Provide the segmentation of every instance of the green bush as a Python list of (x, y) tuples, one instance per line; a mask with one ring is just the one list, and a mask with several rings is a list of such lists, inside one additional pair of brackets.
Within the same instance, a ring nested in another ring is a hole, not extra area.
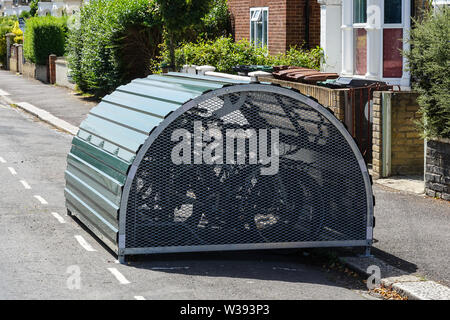
[(7, 33), (11, 33), (15, 23), (18, 19), (14, 16), (12, 17), (1, 17), (0, 20), (0, 62), (3, 66), (6, 65), (6, 35)]
[(22, 11), (20, 15), (19, 14), (19, 18), (22, 18), (27, 19), (32, 17), (32, 16), (29, 11)]
[[(176, 66), (179, 70), (184, 64), (205, 65), (210, 65), (215, 66), (218, 72), (232, 73), (235, 65), (286, 65), (306, 67), (315, 69), (319, 69), (321, 60), (323, 57), (322, 49), (318, 48), (307, 51), (294, 48), (289, 49), (286, 53), (281, 53), (273, 56), (269, 55), (266, 48), (258, 48), (254, 46), (246, 40), (234, 42), (230, 37), (221, 37), (215, 40), (201, 41), (197, 43), (187, 43), (178, 48), (175, 53), (176, 59)], [(164, 50), (162, 57), (164, 61), (168, 61), (168, 50)]]
[(314, 48), (310, 50), (303, 50), (296, 47), (292, 47), (284, 53), (281, 53), (277, 55), (273, 56), (271, 62), (268, 64), (275, 65), (283, 65), (296, 66), (314, 69), (319, 70), (321, 63), (324, 58), (323, 50), (319, 47)]
[(68, 50), (69, 66), (72, 70), (72, 76), (79, 89), (85, 92), (91, 93), (99, 97), (113, 91), (116, 87), (138, 77), (146, 77), (151, 71), (151, 62), (159, 53), (159, 45), (162, 40), (162, 23), (154, 0), (94, 0), (83, 6), (79, 14), (72, 17), (69, 23), (69, 41)]
[(42, 65), (47, 64), (49, 55), (54, 54), (58, 56), (64, 55), (65, 50), (67, 27), (67, 19), (63, 17), (60, 18), (49, 16), (43, 17), (34, 17), (27, 20), (24, 38), (26, 39), (24, 42), (24, 54), (26, 59), (34, 63)]
[(13, 28), (11, 32), (15, 34), (15, 36), (13, 39), (13, 41), (14, 43), (23, 44), (23, 33), (21, 29), (20, 28), (19, 23), (17, 20), (14, 24)]
[(424, 131), (425, 136), (429, 138), (435, 137), (450, 138), (450, 44), (449, 40), (450, 30), (450, 10), (446, 8), (433, 15), (431, 12), (425, 15), (423, 21), (416, 21), (415, 26), (411, 31), (411, 50), (404, 53), (408, 60), (409, 67), (413, 82), (413, 89), (419, 93), (418, 102), (420, 106), (420, 112), (422, 116), (421, 127)]

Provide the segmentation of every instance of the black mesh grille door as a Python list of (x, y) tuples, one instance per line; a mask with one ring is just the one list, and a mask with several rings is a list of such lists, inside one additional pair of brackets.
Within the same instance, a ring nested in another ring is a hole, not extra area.
[(292, 242), (365, 240), (367, 229), (367, 191), (359, 163), (352, 148), (338, 128), (324, 116), (325, 109), (317, 109), (278, 91), (242, 91), (209, 96), (175, 118), (160, 131), (140, 160), (129, 191), (126, 209), (126, 248), (144, 248)]

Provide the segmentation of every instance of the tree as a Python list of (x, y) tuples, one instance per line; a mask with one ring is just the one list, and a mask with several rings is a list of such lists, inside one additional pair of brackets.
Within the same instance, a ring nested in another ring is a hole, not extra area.
[(29, 11), (22, 11), (20, 15), (19, 14), (19, 18), (22, 18), (27, 19), (31, 17), (32, 17), (32, 16)]
[(227, 0), (213, 0), (211, 9), (202, 19), (201, 25), (196, 28), (197, 33), (201, 38), (209, 40), (214, 40), (220, 37), (229, 37), (232, 33), (231, 19), (229, 10)]
[(31, 17), (37, 16), (38, 14), (38, 4), (39, 0), (32, 0), (30, 4), (30, 9), (29, 14), (30, 12)]
[(175, 65), (175, 48), (177, 44), (183, 37), (184, 32), (189, 28), (198, 24), (201, 23), (202, 19), (208, 12), (211, 6), (212, 0), (157, 0), (160, 10), (164, 26), (166, 44), (169, 49), (170, 63), (170, 67), (173, 69)]
[(426, 12), (422, 21), (416, 21), (415, 25), (410, 34), (411, 50), (404, 53), (408, 60), (408, 66), (413, 82), (413, 89), (419, 93), (418, 102), (420, 106), (420, 112), (422, 116), (421, 126), (424, 131), (426, 137), (445, 138), (450, 138), (450, 70), (449, 66), (450, 56), (450, 43), (448, 39), (450, 32), (450, 9), (446, 8), (442, 8), (436, 12)]

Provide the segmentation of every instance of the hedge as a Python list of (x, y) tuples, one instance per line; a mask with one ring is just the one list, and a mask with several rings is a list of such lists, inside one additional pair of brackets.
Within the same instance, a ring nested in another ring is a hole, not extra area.
[(447, 8), (443, 8), (435, 13), (429, 12), (422, 21), (416, 21), (414, 28), (411, 31), (411, 50), (404, 53), (408, 60), (408, 68), (411, 74), (413, 89), (419, 93), (418, 102), (420, 106), (419, 112), (422, 114), (421, 127), (426, 138), (450, 138), (450, 44), (449, 40), (450, 28), (450, 10)]
[[(215, 66), (218, 72), (232, 73), (235, 65), (286, 65), (306, 67), (319, 70), (323, 56), (323, 52), (319, 47), (311, 50), (303, 50), (293, 47), (286, 52), (275, 55), (269, 55), (266, 48), (260, 48), (256, 47), (246, 40), (241, 40), (236, 42), (230, 37), (221, 37), (215, 40), (203, 41), (195, 43), (187, 43), (176, 49), (176, 67), (181, 68), (184, 64), (205, 65), (210, 65)], [(163, 57), (164, 61), (168, 61), (168, 49), (163, 51)]]
[(69, 23), (69, 39), (68, 52), (69, 66), (72, 71), (72, 76), (79, 89), (85, 92), (91, 93), (99, 97), (111, 92), (118, 86), (138, 77), (146, 77), (151, 71), (151, 61), (157, 56), (162, 38), (162, 24), (154, 0), (93, 0), (82, 7), (80, 13), (72, 17)]
[(66, 37), (67, 29), (67, 19), (64, 17), (58, 17), (46, 16), (44, 17), (36, 17), (28, 19), (26, 23), (26, 29), (24, 37), (24, 55), (26, 59), (34, 63), (42, 65), (47, 64), (49, 55), (54, 54), (58, 56), (63, 56), (65, 52)]

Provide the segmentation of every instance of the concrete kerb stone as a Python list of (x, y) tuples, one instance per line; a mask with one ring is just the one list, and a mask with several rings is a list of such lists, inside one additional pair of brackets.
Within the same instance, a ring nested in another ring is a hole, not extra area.
[(433, 281), (418, 281), (414, 282), (402, 282), (393, 284), (392, 288), (398, 292), (409, 297), (409, 299), (414, 300), (450, 300), (450, 288), (440, 284)]
[(78, 127), (74, 126), (67, 122), (61, 119), (56, 117), (47, 111), (36, 107), (29, 103), (25, 102), (14, 103), (11, 99), (3, 97), (10, 105), (13, 105), (21, 109), (26, 112), (31, 114), (43, 121), (49, 124), (58, 129), (68, 133), (72, 135), (76, 135), (78, 131)]
[(380, 282), (385, 288), (390, 288), (407, 297), (411, 300), (450, 300), (450, 288), (433, 281), (425, 280), (394, 267), (375, 257), (371, 256), (372, 257), (341, 257), (339, 260), (349, 268), (364, 276), (371, 276), (372, 274), (367, 271), (369, 266), (375, 265), (380, 268), (381, 277)]

